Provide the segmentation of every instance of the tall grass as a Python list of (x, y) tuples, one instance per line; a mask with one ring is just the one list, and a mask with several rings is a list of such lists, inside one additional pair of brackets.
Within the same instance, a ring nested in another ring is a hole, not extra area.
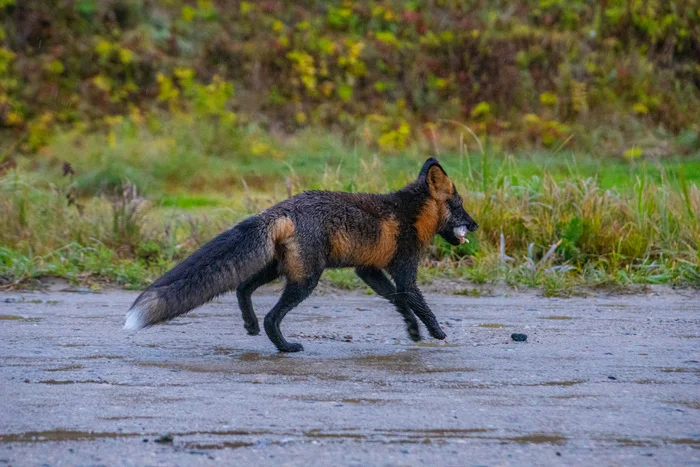
[[(277, 139), (253, 126), (233, 135), (228, 143), (219, 142), (221, 135), (193, 125), (187, 128), (168, 121), (157, 131), (131, 126), (122, 127), (112, 148), (104, 135), (64, 135), (38, 159), (19, 160), (19, 167), (0, 176), (0, 246), (0, 274), (6, 283), (15, 284), (45, 275), (59, 275), (78, 282), (113, 281), (138, 287), (238, 220), (306, 188), (338, 190), (380, 192), (395, 189), (414, 179), (427, 151), (417, 146), (398, 155), (379, 157), (362, 146), (345, 143), (326, 134), (310, 132), (292, 139)], [(438, 238), (427, 254), (425, 280), (445, 276), (481, 283), (505, 283), (515, 286), (541, 286), (546, 294), (565, 293), (580, 285), (609, 286), (657, 283), (700, 286), (699, 223), (700, 193), (696, 181), (687, 177), (682, 167), (693, 167), (694, 158), (687, 164), (629, 165), (611, 160), (597, 162), (625, 175), (617, 186), (603, 186), (604, 173), (587, 158), (580, 163), (568, 153), (537, 157), (504, 155), (488, 145), (481, 153), (469, 155), (460, 139), (460, 148), (442, 148), (441, 160), (466, 200), (466, 208), (481, 225), (468, 244), (453, 249)], [(60, 168), (67, 161), (71, 169), (65, 177)], [(252, 157), (249, 150), (254, 144), (261, 153)]]

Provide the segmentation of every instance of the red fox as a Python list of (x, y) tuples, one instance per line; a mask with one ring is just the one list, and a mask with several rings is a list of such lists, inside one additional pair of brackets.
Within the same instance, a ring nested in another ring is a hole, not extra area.
[[(464, 209), (462, 199), (437, 159), (431, 158), (424, 163), (416, 181), (393, 193), (375, 194), (311, 191), (296, 195), (240, 223), (219, 235), (154, 282), (136, 299), (126, 316), (125, 329), (139, 329), (172, 319), (206, 303), (221, 294), (235, 289), (247, 334), (258, 335), (260, 331), (258, 320), (253, 310), (251, 296), (257, 288), (283, 275), (286, 281), (280, 300), (264, 318), (264, 328), (269, 338), (281, 353), (303, 351), (302, 344), (288, 342), (279, 329), (284, 316), (311, 294), (325, 268), (354, 267), (358, 276), (378, 294), (391, 302), (404, 319), (410, 338), (416, 342), (421, 339), (416, 316), (423, 322), (432, 337), (443, 340), (446, 336), (416, 285), (417, 269), (421, 251), (438, 234), (453, 246), (466, 242), (467, 231), (475, 231), (479, 226)], [(388, 272), (394, 283), (383, 272)]]

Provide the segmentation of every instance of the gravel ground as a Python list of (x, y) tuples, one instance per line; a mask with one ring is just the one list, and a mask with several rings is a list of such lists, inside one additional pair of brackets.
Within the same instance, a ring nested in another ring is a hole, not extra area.
[[(265, 336), (247, 337), (234, 298), (227, 296), (171, 323), (134, 334), (121, 329), (125, 312), (137, 294), (120, 291), (99, 293), (0, 293), (0, 465), (190, 465), (227, 463), (265, 465), (503, 465), (590, 464), (679, 465), (700, 463), (700, 313), (699, 293), (579, 299), (547, 299), (524, 295), (493, 298), (470, 298), (436, 294), (426, 296), (449, 338), (445, 341), (426, 340), (416, 345), (408, 339), (399, 315), (381, 298), (356, 294), (314, 296), (288, 315), (282, 326), (288, 340), (304, 344), (305, 353), (279, 355)], [(275, 302), (275, 295), (266, 294), (253, 297), (260, 319)], [(513, 342), (512, 333), (526, 333), (527, 342)]]

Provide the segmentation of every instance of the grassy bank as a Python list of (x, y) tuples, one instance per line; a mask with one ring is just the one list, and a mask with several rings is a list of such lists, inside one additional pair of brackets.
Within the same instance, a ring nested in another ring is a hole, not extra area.
[[(466, 208), (482, 226), (467, 245), (453, 249), (437, 238), (426, 257), (421, 279), (450, 278), (472, 283), (503, 283), (515, 286), (540, 287), (548, 294), (567, 294), (581, 286), (625, 286), (640, 284), (700, 285), (700, 221), (700, 158), (694, 156), (631, 160), (552, 150), (529, 154), (509, 154), (483, 140), (478, 143), (466, 133), (412, 147), (394, 155), (379, 156), (368, 147), (321, 132), (307, 131), (290, 138), (278, 139), (254, 127), (239, 128), (222, 136), (220, 127), (173, 119), (162, 121), (157, 129), (125, 123), (118, 125), (112, 133), (64, 134), (38, 155), (28, 158), (16, 157), (17, 167), (6, 167), (0, 179), (0, 215), (4, 225), (0, 232), (0, 274), (4, 286), (29, 285), (42, 276), (58, 276), (93, 286), (113, 282), (129, 287), (141, 287), (224, 229), (243, 218), (304, 189), (321, 189), (380, 192), (396, 189), (413, 180), (428, 152), (435, 150), (466, 200)], [(342, 287), (362, 286), (347, 272), (329, 272), (325, 279)]]

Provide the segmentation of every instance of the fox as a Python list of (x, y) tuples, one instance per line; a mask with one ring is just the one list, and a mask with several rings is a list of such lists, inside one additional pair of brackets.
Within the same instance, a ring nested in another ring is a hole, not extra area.
[(174, 319), (210, 301), (221, 294), (235, 290), (245, 329), (249, 335), (260, 335), (259, 323), (250, 298), (256, 289), (281, 277), (285, 280), (281, 298), (264, 317), (264, 330), (279, 352), (303, 352), (302, 344), (287, 341), (279, 328), (284, 317), (312, 294), (325, 268), (354, 268), (357, 275), (378, 295), (389, 301), (403, 318), (410, 340), (421, 341), (417, 318), (423, 323), (433, 338), (443, 340), (446, 336), (417, 286), (417, 272), (421, 254), (437, 234), (453, 246), (468, 242), (467, 233), (477, 230), (478, 225), (463, 207), (463, 199), (437, 159), (431, 157), (425, 161), (416, 180), (397, 191), (385, 194), (308, 191), (295, 195), (243, 221), (217, 236), (152, 283), (136, 299), (126, 315), (125, 329), (137, 330)]

